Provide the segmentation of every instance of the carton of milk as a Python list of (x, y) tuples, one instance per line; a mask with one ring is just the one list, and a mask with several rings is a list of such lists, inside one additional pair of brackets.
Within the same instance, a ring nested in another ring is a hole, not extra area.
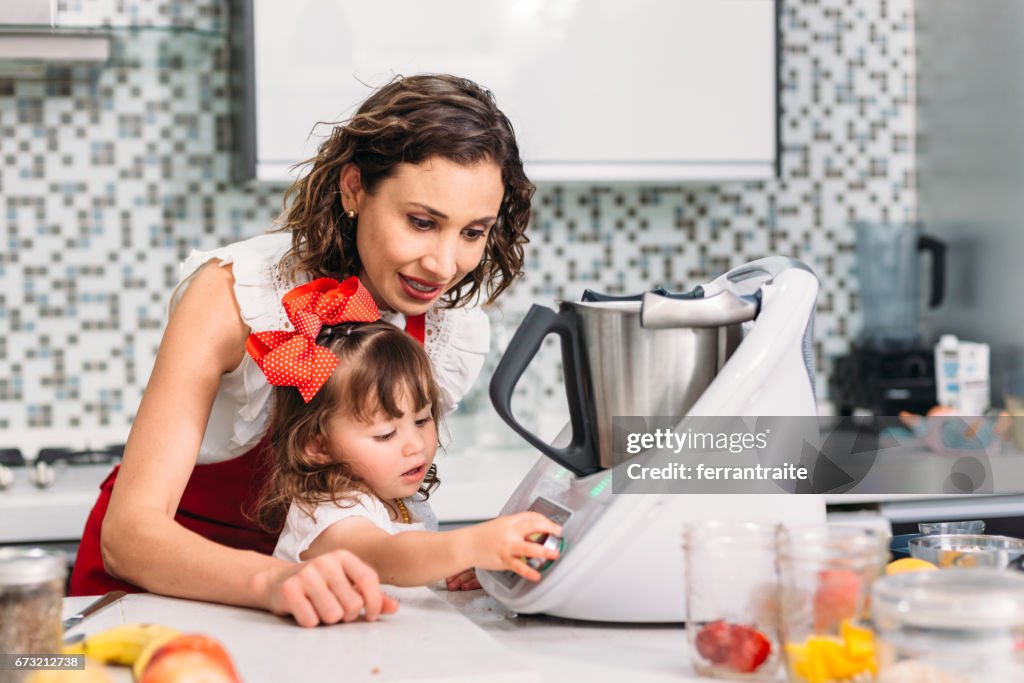
[(961, 341), (954, 335), (942, 335), (935, 347), (935, 360), (937, 395), (938, 404), (956, 410), (960, 415), (973, 416), (983, 415), (990, 406), (989, 397), (990, 392), (989, 359), (990, 350), (988, 344)]

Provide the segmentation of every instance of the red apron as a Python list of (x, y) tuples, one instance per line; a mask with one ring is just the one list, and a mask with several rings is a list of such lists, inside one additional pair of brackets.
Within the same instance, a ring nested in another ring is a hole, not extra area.
[[(251, 509), (266, 480), (271, 454), (268, 441), (265, 437), (253, 448), (241, 456), (217, 463), (198, 465), (194, 468), (182, 496), (175, 518), (178, 523), (208, 539), (229, 547), (272, 554), (277, 542), (277, 534), (267, 533), (247, 518), (245, 511)], [(101, 529), (119, 467), (117, 466), (100, 486), (100, 494), (86, 523), (70, 580), (69, 596), (99, 595), (109, 591), (144, 592), (141, 588), (114, 578), (104, 570), (100, 548)], [(407, 318), (406, 331), (422, 344), (424, 340), (424, 315)]]

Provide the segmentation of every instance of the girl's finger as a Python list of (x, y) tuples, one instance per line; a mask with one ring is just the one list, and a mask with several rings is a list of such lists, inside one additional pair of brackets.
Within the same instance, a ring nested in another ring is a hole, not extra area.
[[(350, 581), (362, 598), (365, 616), (368, 621), (376, 620), (379, 615), (384, 611), (384, 602), (385, 596), (380, 589), (379, 578), (376, 572), (368, 565), (353, 555), (346, 558), (342, 565), (346, 582)], [(397, 610), (397, 602), (394, 606)]]
[(465, 571), (448, 578), (447, 582), (449, 591), (455, 591), (460, 590), (475, 576), (470, 569), (469, 571)]
[(529, 512), (523, 517), (522, 522), (526, 528), (533, 532), (538, 532), (551, 534), (560, 536), (562, 533), (562, 527), (540, 513), (533, 512)]
[(382, 603), (381, 614), (392, 614), (398, 611), (399, 603), (395, 598), (382, 592)]
[(534, 542), (524, 541), (514, 542), (511, 548), (512, 555), (548, 559), (557, 559), (560, 555), (556, 548), (546, 548), (541, 544)]
[(552, 523), (553, 526), (551, 528), (547, 533), (553, 536), (562, 537), (563, 534), (562, 527), (556, 524)]
[(539, 581), (541, 577), (541, 574), (521, 560), (517, 559), (507, 563), (507, 568), (513, 571), (517, 574), (530, 581), (535, 582)]
[(562, 530), (560, 526), (549, 521), (548, 523), (531, 524), (524, 527), (524, 531), (523, 536), (529, 540), (537, 540), (545, 536), (562, 536)]

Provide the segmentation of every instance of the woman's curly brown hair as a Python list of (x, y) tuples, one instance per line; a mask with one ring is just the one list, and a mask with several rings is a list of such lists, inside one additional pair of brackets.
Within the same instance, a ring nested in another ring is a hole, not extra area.
[[(328, 438), (328, 422), (339, 410), (360, 421), (371, 421), (380, 410), (394, 418), (401, 417), (400, 400), (407, 395), (417, 412), (431, 404), (431, 414), (438, 429), (441, 416), (439, 391), (428, 356), (418, 342), (398, 328), (386, 322), (339, 324), (320, 333), (317, 343), (333, 352), (340, 360), (333, 374), (307, 405), (294, 387), (275, 387), (268, 431), (273, 458), (267, 483), (251, 516), (266, 530), (276, 533), (282, 529), (290, 504), (295, 501), (311, 517), (317, 504), (328, 501), (343, 507), (351, 506), (359, 494), (374, 495), (345, 463), (311, 462), (305, 448), (315, 437)], [(433, 464), (418, 491), (424, 501), (440, 482)]]
[(490, 233), (481, 263), (443, 297), (443, 306), (456, 307), (472, 302), (484, 288), (490, 304), (522, 273), (526, 235), (534, 186), (526, 177), (511, 123), (496, 105), (492, 94), (470, 80), (443, 74), (424, 74), (404, 78), (400, 76), (371, 94), (350, 120), (334, 126), (331, 135), (320, 145), (317, 155), (299, 165), (311, 167), (285, 194), (285, 211), (280, 229), (293, 231), (292, 247), (282, 262), (283, 275), (291, 281), (299, 272), (316, 277), (345, 277), (361, 273), (361, 261), (356, 249), (357, 220), (348, 218), (342, 208), (340, 182), (343, 167), (352, 162), (359, 169), (362, 186), (369, 195), (403, 163), (418, 164), (437, 156), (466, 166), (490, 160), (500, 167), (505, 190), (496, 222)]

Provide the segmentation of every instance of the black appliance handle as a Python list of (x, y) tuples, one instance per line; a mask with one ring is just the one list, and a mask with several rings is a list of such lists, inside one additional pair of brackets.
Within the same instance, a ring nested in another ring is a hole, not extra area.
[[(634, 295), (611, 295), (598, 292), (590, 289), (586, 289), (581, 298), (581, 302), (637, 302), (642, 301), (643, 293)], [(651, 290), (663, 294), (667, 294), (670, 292), (661, 287)]]
[(653, 293), (668, 299), (685, 300), (704, 298), (705, 294), (704, 288), (698, 285), (693, 290), (686, 292), (673, 293), (661, 286), (640, 294), (620, 296), (603, 294), (586, 288), (580, 300), (586, 302), (641, 302), (647, 293)]
[(917, 250), (928, 252), (931, 259), (931, 285), (929, 303), (929, 308), (934, 308), (940, 305), (944, 298), (947, 244), (943, 241), (928, 235), (921, 235), (918, 241)]
[[(589, 474), (601, 469), (595, 446), (596, 441), (588, 426), (595, 423), (587, 408), (586, 391), (583, 386), (581, 372), (583, 365), (578, 337), (572, 314), (566, 311), (559, 313), (535, 304), (530, 309), (508, 345), (493, 374), (489, 388), (490, 398), (498, 415), (515, 431), (529, 443), (550, 458), (578, 476)], [(570, 443), (565, 448), (556, 448), (538, 437), (519, 423), (511, 412), (511, 399), (515, 388), (525, 370), (535, 356), (545, 338), (552, 333), (558, 334), (561, 341), (563, 368), (572, 435)]]

